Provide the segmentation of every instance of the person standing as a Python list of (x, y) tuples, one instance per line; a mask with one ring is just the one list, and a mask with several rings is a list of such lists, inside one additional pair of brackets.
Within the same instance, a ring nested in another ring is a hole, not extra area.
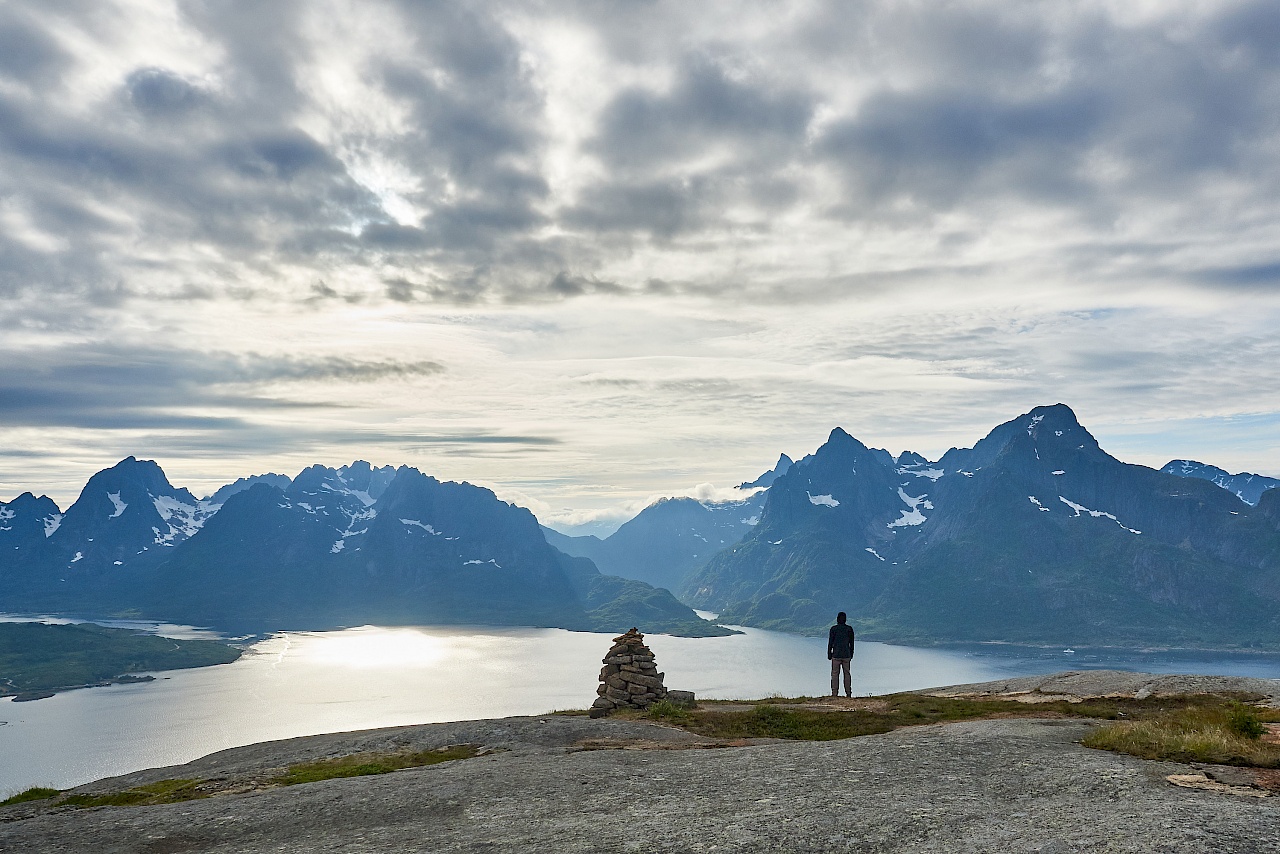
[(851, 697), (851, 660), (854, 654), (855, 636), (854, 630), (847, 623), (847, 615), (843, 611), (838, 613), (836, 624), (829, 629), (828, 658), (831, 662), (831, 697), (838, 696), (840, 674), (843, 672), (844, 691), (846, 697)]

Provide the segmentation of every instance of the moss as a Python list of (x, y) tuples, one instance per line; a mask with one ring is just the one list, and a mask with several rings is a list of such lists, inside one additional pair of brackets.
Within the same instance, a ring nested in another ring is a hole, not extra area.
[(60, 795), (60, 790), (52, 788), (42, 787), (33, 787), (14, 795), (0, 802), (0, 806), (6, 806), (21, 803), (52, 798)]
[(125, 806), (167, 804), (209, 797), (208, 793), (201, 791), (197, 788), (203, 781), (190, 779), (169, 779), (146, 784), (123, 791), (97, 794), (82, 794), (70, 795), (58, 801), (55, 805), (85, 808), (104, 806)]
[(477, 748), (473, 745), (456, 745), (429, 751), (386, 753), (363, 753), (293, 765), (283, 774), (271, 781), (284, 786), (338, 778), (383, 774), (408, 768), (426, 766), (453, 760), (471, 758), (477, 755)]

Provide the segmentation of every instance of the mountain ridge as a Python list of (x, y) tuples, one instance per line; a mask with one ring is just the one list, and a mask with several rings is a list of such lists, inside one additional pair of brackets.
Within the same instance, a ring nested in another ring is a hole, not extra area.
[(130, 457), (90, 478), (77, 501), (54, 524), (36, 518), (58, 508), (51, 501), (28, 498), (1, 506), (14, 547), (0, 554), (0, 609), (146, 617), (247, 631), (319, 628), (370, 622), (549, 626), (580, 630), (622, 631), (634, 624), (693, 636), (723, 634), (729, 631), (702, 620), (669, 593), (637, 581), (602, 576), (591, 562), (564, 555), (548, 544), (531, 512), (500, 500), (489, 490), (466, 483), (442, 482), (407, 466), (375, 468), (361, 461), (336, 469), (312, 465), (287, 483), (262, 477), (230, 492), (220, 506), (202, 502), (168, 482), (158, 464)]
[(682, 592), (692, 605), (718, 611), (725, 622), (803, 632), (822, 632), (836, 610), (844, 610), (869, 637), (913, 642), (990, 641), (1134, 645), (1154, 643), (1274, 648), (1280, 623), (1280, 529), (1269, 515), (1276, 501), (1255, 509), (1208, 481), (1181, 478), (1111, 458), (1064, 404), (1036, 408), (995, 428), (969, 449), (951, 449), (939, 461), (890, 466), (842, 429), (771, 486), (760, 523), (739, 545), (719, 554), (687, 580)]

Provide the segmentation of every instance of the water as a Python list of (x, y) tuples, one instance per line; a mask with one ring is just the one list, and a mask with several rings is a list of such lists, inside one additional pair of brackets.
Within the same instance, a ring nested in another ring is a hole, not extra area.
[[(594, 699), (600, 660), (611, 644), (611, 635), (544, 629), (503, 629), (472, 627), (381, 628), (368, 626), (333, 632), (280, 634), (253, 645), (239, 661), (227, 665), (158, 674), (155, 682), (78, 690), (31, 702), (0, 701), (0, 798), (36, 784), (60, 788), (144, 768), (179, 764), (223, 748), (302, 735), (397, 725), (544, 713), (559, 708), (584, 708)], [(988, 646), (948, 649), (924, 649), (860, 642), (854, 660), (855, 694), (874, 694), (1064, 670), (1106, 667), (1154, 672), (1212, 673), (1280, 677), (1280, 656), (1168, 655), (1135, 652), (1079, 653)], [(700, 697), (726, 699), (825, 694), (829, 679), (824, 640), (750, 629), (743, 634), (724, 638), (693, 639), (648, 635), (668, 687), (695, 691)], [(157, 629), (164, 634), (191, 636), (195, 629), (172, 626)]]

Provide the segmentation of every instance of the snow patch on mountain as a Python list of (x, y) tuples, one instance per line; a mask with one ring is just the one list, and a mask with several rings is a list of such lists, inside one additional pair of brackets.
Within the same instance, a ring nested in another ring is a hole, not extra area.
[(1086, 513), (1091, 516), (1097, 518), (1108, 518), (1115, 522), (1123, 528), (1135, 534), (1141, 534), (1141, 531), (1130, 528), (1119, 521), (1116, 516), (1110, 513), (1103, 511), (1092, 510), (1069, 500), (1064, 497), (1059, 496), (1060, 501), (1072, 508), (1075, 512), (1072, 518), (1078, 517)]
[(429, 534), (438, 536), (442, 534), (442, 532), (437, 531), (429, 524), (425, 524), (418, 520), (401, 518), (399, 521), (406, 526), (415, 526), (421, 528)]
[(875, 549), (868, 547), (865, 550), (881, 561), (885, 561), (885, 558), (880, 555)]
[(902, 511), (901, 517), (886, 526), (890, 528), (921, 525), (927, 520), (920, 508), (932, 510), (934, 505), (927, 499), (927, 493), (917, 497), (909, 496), (901, 486), (897, 491), (900, 498), (910, 509)]
[(810, 503), (816, 506), (838, 507), (840, 504), (839, 500), (834, 499), (832, 495), (826, 494), (816, 496), (806, 492)]
[(45, 538), (47, 538), (57, 531), (61, 524), (65, 514), (57, 513), (46, 517), (43, 521)]
[(119, 491), (107, 495), (114, 508), (114, 512), (110, 514), (108, 518), (116, 518), (122, 515), (128, 505), (121, 499)]
[(152, 497), (153, 505), (161, 519), (169, 523), (170, 532), (167, 536), (171, 540), (180, 535), (184, 539), (192, 536), (203, 526), (208, 514), (198, 505), (191, 505), (169, 496)]
[(1029, 500), (1038, 508), (1042, 511), (1046, 512), (1050, 512), (1049, 508), (1045, 507), (1036, 497), (1032, 496), (1028, 496)]

